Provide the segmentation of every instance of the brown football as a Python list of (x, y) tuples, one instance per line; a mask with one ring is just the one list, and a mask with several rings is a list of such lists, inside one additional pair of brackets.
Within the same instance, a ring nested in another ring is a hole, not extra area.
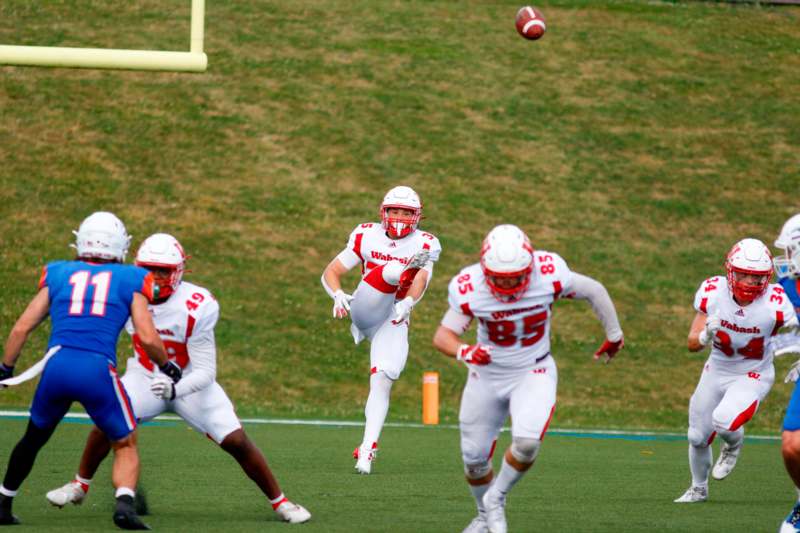
[(516, 20), (516, 28), (520, 35), (529, 40), (536, 40), (540, 38), (544, 35), (546, 29), (546, 25), (543, 17), (541, 13), (537, 8), (530, 6), (524, 6), (517, 11)]

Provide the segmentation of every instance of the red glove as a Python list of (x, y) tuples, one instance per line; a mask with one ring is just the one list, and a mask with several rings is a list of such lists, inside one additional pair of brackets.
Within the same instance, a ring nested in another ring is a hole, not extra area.
[(490, 353), (492, 348), (493, 347), (481, 344), (470, 345), (464, 344), (459, 347), (456, 355), (456, 359), (467, 364), (482, 365), (488, 365), (491, 361)]
[(606, 339), (599, 349), (595, 352), (594, 357), (595, 360), (599, 360), (604, 354), (606, 356), (605, 363), (607, 363), (623, 348), (624, 344), (624, 339), (622, 338), (618, 341), (610, 341)]

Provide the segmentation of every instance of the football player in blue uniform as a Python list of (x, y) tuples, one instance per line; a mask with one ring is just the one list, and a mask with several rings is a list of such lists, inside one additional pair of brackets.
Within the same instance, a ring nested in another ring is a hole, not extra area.
[[(800, 386), (796, 385), (788, 405), (783, 423), (782, 444), (782, 453), (786, 469), (798, 490), (798, 500), (782, 524), (780, 533), (800, 532)], [(784, 256), (774, 258), (774, 263), (778, 280), (790, 300), (800, 314), (800, 213), (788, 219), (775, 242), (776, 247), (784, 251)], [(797, 381), (800, 371), (800, 360), (792, 366), (786, 377), (786, 382)], [(800, 338), (790, 339), (785, 352), (797, 352)], [(781, 353), (777, 350), (776, 355)]]
[(148, 301), (156, 297), (153, 275), (143, 268), (123, 264), (130, 240), (122, 222), (110, 212), (97, 212), (85, 219), (76, 233), (76, 260), (51, 262), (44, 268), (37, 293), (15, 324), (6, 343), (0, 371), (0, 381), (11, 377), (15, 365), (29, 334), (50, 314), (51, 330), (43, 373), (30, 409), (31, 416), (26, 432), (12, 452), (0, 490), (0, 525), (16, 524), (20, 522), (12, 513), (12, 503), (21, 485), (32, 469), (37, 453), (46, 443), (74, 401), (81, 403), (93, 421), (111, 439), (115, 455), (112, 475), (117, 500), (113, 520), (121, 529), (149, 529), (138, 517), (132, 504), (139, 471), (139, 460), (136, 444), (136, 420), (126, 391), (116, 374), (116, 349), (119, 333), (130, 316), (148, 356), (158, 365), (162, 372), (177, 382), (181, 376), (180, 367), (168, 361), (165, 349), (148, 310)]

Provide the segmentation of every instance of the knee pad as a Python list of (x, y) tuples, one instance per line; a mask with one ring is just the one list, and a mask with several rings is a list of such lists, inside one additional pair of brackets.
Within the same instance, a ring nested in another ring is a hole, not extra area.
[(709, 435), (704, 434), (703, 432), (696, 428), (690, 427), (687, 434), (688, 440), (690, 444), (695, 447), (707, 447)]
[(537, 455), (541, 445), (541, 439), (529, 438), (513, 437), (510, 449), (512, 456), (521, 463), (526, 464), (533, 463)]
[(471, 464), (465, 463), (464, 466), (466, 476), (470, 479), (480, 479), (485, 477), (491, 472), (492, 466), (488, 460), (480, 463), (475, 463)]

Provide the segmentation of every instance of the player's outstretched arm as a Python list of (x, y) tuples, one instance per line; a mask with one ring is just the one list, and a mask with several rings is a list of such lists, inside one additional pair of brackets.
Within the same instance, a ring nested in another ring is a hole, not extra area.
[(588, 300), (595, 314), (603, 326), (606, 334), (606, 339), (599, 349), (594, 354), (595, 360), (605, 356), (605, 362), (609, 362), (624, 345), (623, 334), (614, 305), (605, 287), (599, 282), (589, 277), (573, 272), (572, 286), (574, 298)]
[(131, 311), (131, 318), (135, 332), (138, 336), (141, 344), (150, 359), (160, 367), (166, 365), (168, 361), (168, 357), (163, 342), (158, 333), (153, 322), (152, 317), (148, 309), (148, 303), (146, 297), (140, 293), (134, 293), (130, 311)]
[(5, 344), (4, 354), (2, 364), (4, 368), (0, 368), (0, 372), (7, 374), (3, 377), (10, 377), (17, 360), (29, 335), (49, 314), (49, 291), (46, 286), (41, 288), (14, 325)]

